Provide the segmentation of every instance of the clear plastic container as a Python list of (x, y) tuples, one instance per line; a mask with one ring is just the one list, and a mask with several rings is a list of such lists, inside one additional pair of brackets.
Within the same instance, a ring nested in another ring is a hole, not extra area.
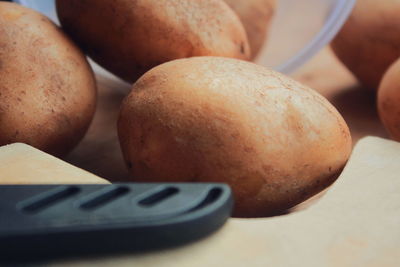
[[(356, 0), (278, 0), (278, 9), (269, 36), (269, 41), (259, 56), (257, 62), (263, 65), (267, 66), (284, 73), (290, 73), (299, 67), (308, 60), (323, 47), (329, 43), (342, 26), (349, 15), (354, 5)], [(54, 6), (54, 0), (15, 0), (15, 1), (39, 11), (45, 14), (57, 22), (57, 18)]]

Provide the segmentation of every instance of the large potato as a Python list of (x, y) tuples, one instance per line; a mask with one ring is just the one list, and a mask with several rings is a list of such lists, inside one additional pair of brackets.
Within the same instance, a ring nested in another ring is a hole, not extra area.
[(255, 58), (259, 53), (267, 38), (268, 30), (270, 26), (273, 16), (275, 12), (276, 4), (276, 0), (225, 0), (226, 3), (237, 13), (241, 20), (244, 26), (247, 33), (251, 49), (252, 54), (252, 58)]
[(94, 60), (111, 72), (127, 81), (135, 81), (138, 77), (151, 68), (162, 63), (175, 59), (196, 56), (223, 56), (244, 59), (250, 59), (250, 50), (245, 30), (236, 14), (222, 0), (203, 0), (199, 1), (177, 0), (69, 0), (57, 0), (57, 11), (63, 28), (81, 45)]
[(12, 3), (0, 2), (0, 145), (18, 142), (23, 142), (55, 155), (63, 155), (75, 146), (85, 133), (90, 123), (94, 113), (96, 97), (96, 89), (93, 73), (84, 56), (72, 42), (51, 22), (45, 17), (34, 11)]
[(398, 59), (389, 69), (385, 75), (380, 85), (378, 92), (378, 109), (381, 120), (389, 133), (394, 140), (400, 141), (400, 76), (400, 59)]
[(356, 5), (350, 17), (340, 32), (334, 40), (332, 44), (332, 48), (338, 57), (359, 80), (364, 85), (372, 89), (378, 89), (379, 84), (386, 70), (400, 55), (400, 1), (396, 0), (358, 0)]
[(235, 216), (259, 216), (270, 215), (293, 206), (318, 192), (333, 182), (349, 157), (351, 146), (351, 139), (347, 125), (341, 116), (327, 100), (312, 90), (280, 74), (255, 64), (233, 59), (210, 57), (199, 57), (173, 61), (154, 68), (139, 79), (123, 103), (118, 123), (119, 139), (126, 163), (134, 177), (139, 181), (226, 182), (232, 187), (236, 199)]

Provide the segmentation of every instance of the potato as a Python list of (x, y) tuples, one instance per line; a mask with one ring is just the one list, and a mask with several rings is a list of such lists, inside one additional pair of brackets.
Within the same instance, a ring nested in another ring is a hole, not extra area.
[(63, 27), (84, 49), (97, 63), (116, 75), (129, 82), (135, 81), (138, 77), (156, 65), (175, 59), (196, 56), (223, 56), (244, 59), (250, 59), (250, 50), (245, 30), (236, 14), (222, 0), (205, 0), (199, 1), (177, 0), (81, 0), (57, 0), (57, 12)]
[(381, 120), (386, 129), (390, 135), (394, 140), (400, 141), (400, 79), (400, 59), (398, 59), (389, 69), (384, 76), (379, 88), (378, 93), (378, 109)]
[(247, 217), (271, 215), (293, 206), (320, 191), (334, 181), (348, 159), (351, 149), (351, 139), (347, 125), (341, 116), (331, 104), (316, 92), (278, 73), (252, 63), (234, 59), (214, 57), (197, 57), (169, 62), (150, 70), (135, 83), (131, 92), (124, 101), (120, 113), (118, 124), (119, 140), (126, 163), (136, 181), (195, 182), (226, 182), (232, 187), (236, 201), (235, 216)]
[(92, 119), (94, 113), (96, 100), (96, 89), (93, 73), (84, 56), (72, 42), (51, 22), (45, 17), (34, 11), (13, 3), (0, 2), (0, 145), (18, 142), (26, 143), (49, 153), (60, 156), (65, 154), (77, 144), (85, 133)]
[(241, 20), (244, 26), (247, 33), (252, 53), (252, 58), (255, 58), (259, 53), (267, 38), (267, 34), (276, 8), (276, 0), (245, 0), (247, 1), (239, 0), (225, 0), (226, 3), (237, 13)]
[(400, 1), (396, 0), (358, 0), (356, 5), (350, 17), (340, 32), (334, 40), (332, 44), (332, 48), (338, 57), (359, 80), (366, 87), (377, 90), (383, 75), (387, 69), (400, 55), (400, 20), (398, 19), (400, 15)]

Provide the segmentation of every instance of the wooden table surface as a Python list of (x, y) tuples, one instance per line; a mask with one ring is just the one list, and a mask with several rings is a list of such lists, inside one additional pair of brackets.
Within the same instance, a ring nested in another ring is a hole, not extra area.
[[(354, 143), (362, 137), (369, 135), (387, 137), (386, 133), (377, 116), (374, 92), (361, 88), (353, 77), (335, 57), (328, 47), (320, 52), (311, 60), (291, 76), (321, 93), (333, 103), (346, 120), (352, 133)], [(130, 85), (102, 76), (98, 76), (99, 91), (97, 111), (93, 122), (85, 138), (73, 152), (66, 158), (68, 162), (112, 181), (129, 181), (129, 175), (123, 161), (118, 142), (116, 124), (120, 104), (124, 97), (130, 91)]]

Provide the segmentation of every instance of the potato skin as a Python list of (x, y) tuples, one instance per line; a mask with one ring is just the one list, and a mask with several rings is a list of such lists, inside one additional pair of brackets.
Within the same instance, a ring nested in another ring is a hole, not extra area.
[(84, 135), (92, 119), (94, 113), (96, 100), (96, 88), (93, 73), (84, 56), (74, 44), (51, 22), (45, 17), (34, 11), (13, 3), (0, 2), (0, 145), (20, 142), (28, 144), (53, 155), (62, 156), (72, 149)]
[(256, 217), (274, 214), (297, 204), (323, 189), (334, 181), (348, 159), (351, 149), (351, 139), (348, 128), (342, 117), (328, 101), (312, 90), (278, 73), (252, 63), (233, 59), (213, 57), (198, 57), (173, 61), (159, 66), (148, 72), (135, 83), (131, 92), (123, 102), (118, 123), (119, 140), (126, 163), (134, 178), (139, 181), (196, 182), (226, 182), (232, 187), (236, 202), (234, 216), (247, 217)]
[(245, 0), (247, 1), (239, 0), (224, 0), (238, 15), (242, 22), (247, 33), (251, 49), (253, 59), (258, 55), (260, 51), (267, 39), (268, 30), (271, 24), (273, 16), (275, 12), (276, 6), (276, 0)]
[(389, 69), (384, 76), (380, 85), (378, 92), (378, 109), (379, 115), (383, 124), (390, 135), (395, 141), (400, 141), (400, 75), (400, 59), (398, 59)]
[(222, 0), (206, 0), (198, 1), (176, 0), (57, 0), (57, 12), (63, 27), (84, 49), (95, 61), (116, 75), (129, 82), (133, 82), (151, 68), (162, 63), (175, 59), (196, 56), (220, 56), (249, 59), (250, 51), (246, 33), (237, 15)]
[(336, 37), (332, 43), (332, 47), (335, 53), (338, 57), (357, 78), (363, 85), (376, 91), (384, 74), (388, 68), (400, 55), (400, 20), (398, 19), (400, 15), (400, 1), (394, 0), (383, 0), (379, 1), (373, 0), (358, 0), (356, 5), (350, 17), (340, 32)]

